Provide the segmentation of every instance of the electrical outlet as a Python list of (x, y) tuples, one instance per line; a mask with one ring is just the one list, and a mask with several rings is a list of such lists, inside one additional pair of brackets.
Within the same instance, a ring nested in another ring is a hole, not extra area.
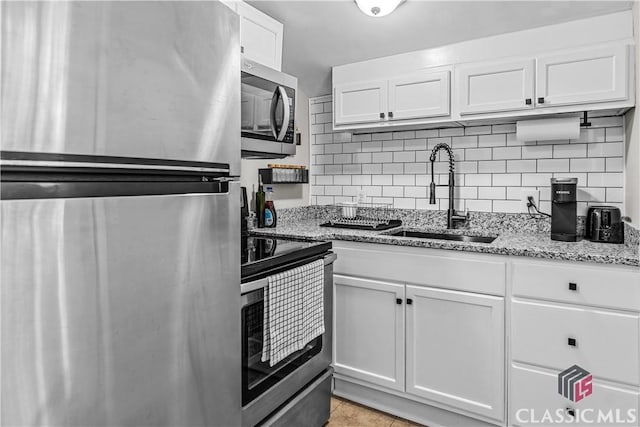
[[(535, 205), (539, 207), (539, 190), (535, 188), (521, 188), (521, 212), (528, 213), (528, 208), (527, 206), (529, 197), (532, 197)], [(531, 212), (535, 214), (535, 211), (532, 207)]]

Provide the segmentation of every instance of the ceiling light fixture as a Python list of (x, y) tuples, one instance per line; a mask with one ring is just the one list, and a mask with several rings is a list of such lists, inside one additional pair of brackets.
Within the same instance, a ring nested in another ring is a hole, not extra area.
[(376, 17), (382, 17), (387, 15), (393, 12), (403, 0), (355, 0), (355, 1), (362, 12), (369, 16)]

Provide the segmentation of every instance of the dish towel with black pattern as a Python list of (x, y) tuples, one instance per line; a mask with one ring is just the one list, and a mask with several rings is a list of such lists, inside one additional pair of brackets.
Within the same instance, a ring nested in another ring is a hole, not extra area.
[(304, 348), (310, 341), (324, 333), (325, 329), (324, 320), (324, 261), (320, 259), (311, 263), (268, 277), (268, 286), (264, 288), (264, 314), (262, 363), (268, 361), (272, 367), (291, 354)]

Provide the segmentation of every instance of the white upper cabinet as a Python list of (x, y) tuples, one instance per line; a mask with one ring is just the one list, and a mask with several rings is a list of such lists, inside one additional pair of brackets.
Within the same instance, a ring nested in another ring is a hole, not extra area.
[(456, 68), (456, 82), (455, 89), (458, 94), (459, 111), (461, 115), (479, 113), (499, 112), (531, 109), (534, 105), (533, 101), (534, 91), (534, 59), (529, 59), (522, 60), (494, 62), (462, 65)]
[(334, 105), (335, 116), (334, 114), (335, 124), (344, 124), (374, 122), (385, 119), (388, 101), (387, 80), (378, 80), (338, 85), (335, 88)]
[(441, 72), (424, 72), (388, 80), (388, 118), (395, 120), (411, 119), (440, 116), (446, 116), (450, 114), (450, 71)]
[(628, 91), (628, 48), (624, 45), (582, 50), (568, 53), (537, 56), (537, 66), (536, 103), (538, 107), (555, 106), (601, 102), (609, 102), (626, 100)]
[(334, 119), (336, 125), (367, 123), (378, 123), (398, 120), (419, 119), (450, 115), (450, 71), (424, 71), (391, 79), (339, 84), (334, 87), (335, 112)]
[(244, 57), (281, 72), (282, 60), (283, 32), (283, 24), (244, 2), (239, 1), (235, 3), (236, 11), (240, 16), (241, 47)]

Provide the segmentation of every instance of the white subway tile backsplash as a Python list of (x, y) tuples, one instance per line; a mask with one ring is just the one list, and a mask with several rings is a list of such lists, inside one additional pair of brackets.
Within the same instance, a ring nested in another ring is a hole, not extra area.
[(407, 131), (403, 132), (393, 132), (393, 138), (394, 140), (401, 139), (411, 139), (415, 138), (415, 131)]
[(352, 178), (352, 185), (366, 186), (371, 185), (372, 185), (372, 176), (370, 175), (353, 175)]
[(411, 186), (415, 185), (415, 176), (413, 175), (393, 175), (393, 185), (396, 186)]
[(426, 130), (416, 131), (415, 136), (417, 138), (426, 138), (437, 137), (439, 134), (438, 129), (428, 129), (430, 130)]
[(519, 187), (521, 184), (521, 174), (493, 174), (492, 183), (493, 186), (510, 186)]
[(401, 163), (384, 163), (383, 166), (383, 174), (400, 174), (404, 173), (404, 165)]
[(624, 142), (612, 142), (610, 143), (594, 143), (588, 144), (588, 157), (622, 157), (624, 154)]
[(369, 174), (374, 175), (383, 173), (382, 172), (382, 164), (363, 164), (362, 167), (362, 173), (365, 174)]
[(398, 152), (394, 152), (393, 155), (393, 162), (398, 163), (404, 163), (415, 162), (415, 151), (402, 151)]
[(384, 197), (403, 197), (404, 195), (404, 188), (401, 186), (384, 186), (382, 189), (382, 193)]
[(536, 172), (537, 165), (536, 160), (506, 160), (507, 170), (508, 173), (519, 173), (532, 172)]
[(529, 143), (522, 146), (522, 159), (543, 159), (552, 157), (553, 150), (553, 146), (533, 145)]
[(372, 185), (381, 186), (389, 186), (393, 184), (393, 177), (390, 175), (372, 175)]
[(405, 163), (404, 166), (404, 173), (409, 174), (426, 174), (427, 172), (427, 163)]
[(606, 158), (605, 168), (606, 172), (622, 172), (624, 169), (624, 158), (620, 157), (614, 157), (610, 158)]
[(380, 141), (364, 141), (366, 142), (362, 142), (362, 151), (365, 152), (377, 152), (382, 151), (382, 142)]
[(500, 147), (506, 145), (506, 134), (490, 134), (488, 135), (480, 135), (478, 138), (478, 147)]
[(393, 159), (393, 154), (389, 152), (382, 152), (380, 153), (373, 153), (372, 156), (372, 162), (377, 163), (391, 163)]
[(383, 151), (402, 151), (403, 149), (403, 140), (384, 140), (386, 141), (382, 141), (382, 147)]
[(354, 153), (361, 152), (362, 150), (362, 143), (360, 142), (350, 142), (352, 143), (332, 144), (335, 145), (339, 145), (343, 147), (343, 148), (342, 152), (347, 153)]
[(463, 126), (458, 128), (447, 128), (439, 129), (439, 131), (438, 135), (442, 137), (455, 136), (460, 136), (464, 135), (464, 130)]
[(488, 126), (484, 126), (466, 127), (465, 130), (465, 135), (474, 135), (491, 134), (491, 127), (490, 125)]
[(466, 160), (492, 160), (492, 148), (478, 148), (476, 149), (466, 149), (465, 156)]
[(419, 139), (408, 139), (404, 141), (404, 150), (426, 150), (427, 146), (427, 140), (426, 138), (423, 138)]
[(587, 156), (587, 144), (567, 144), (565, 145), (553, 145), (553, 158), (581, 158)]
[[(395, 208), (446, 209), (448, 204), (448, 188), (437, 187), (435, 205), (429, 205), (429, 185), (431, 181), (430, 153), (436, 144), (444, 142), (452, 147), (455, 158), (456, 206), (460, 209), (501, 212), (521, 212), (521, 199), (522, 188), (534, 188), (540, 192), (540, 210), (550, 211), (550, 178), (555, 177), (578, 177), (578, 213), (585, 212), (589, 204), (602, 203), (621, 205), (624, 198), (624, 130), (622, 117), (589, 118), (593, 126), (581, 130), (579, 138), (571, 141), (550, 141), (524, 142), (516, 140), (515, 123), (449, 128), (352, 134), (332, 131), (330, 98), (322, 97), (320, 102), (311, 101), (311, 193), (312, 202), (323, 204), (351, 200), (362, 187), (369, 201), (376, 203), (391, 203)], [(435, 183), (445, 185), (448, 181), (448, 157), (444, 151), (440, 151), (434, 164)]]
[(372, 161), (372, 153), (356, 153), (354, 154), (353, 155), (353, 162), (356, 163), (371, 163)]
[(605, 171), (605, 158), (586, 158), (582, 159), (578, 158), (570, 159), (570, 172), (601, 172)]
[(451, 143), (452, 141), (452, 148), (455, 150), (466, 148), (478, 148), (478, 137), (474, 135), (472, 136), (467, 136), (453, 137)]
[(465, 174), (465, 185), (470, 186), (492, 186), (492, 178), (491, 174)]
[(372, 135), (370, 134), (353, 134), (352, 137), (352, 141), (356, 142), (367, 141), (371, 141), (372, 139)]
[(481, 161), (477, 162), (478, 166), (478, 173), (502, 173), (506, 172), (506, 160), (492, 160), (490, 161)]
[(569, 172), (569, 159), (538, 159), (537, 162), (537, 172)]
[(506, 187), (478, 187), (478, 199), (504, 200), (506, 197)]

